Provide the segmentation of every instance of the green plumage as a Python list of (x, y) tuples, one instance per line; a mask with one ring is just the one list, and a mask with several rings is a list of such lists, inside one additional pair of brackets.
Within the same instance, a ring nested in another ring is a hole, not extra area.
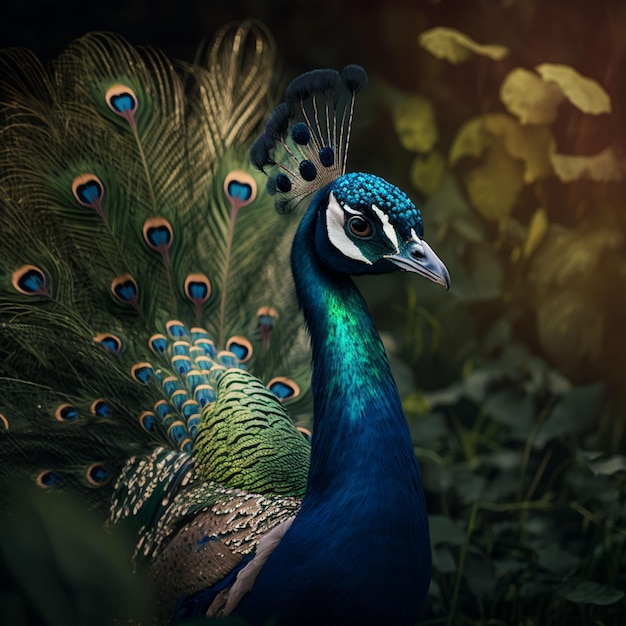
[[(249, 140), (269, 111), (274, 55), (272, 42), (263, 27), (248, 22), (223, 29), (195, 64), (174, 66), (156, 49), (135, 49), (114, 34), (90, 34), (75, 42), (46, 70), (29, 51), (6, 51), (1, 59), (3, 133), (0, 142), (0, 378), (0, 480), (6, 485), (29, 479), (45, 489), (79, 490), (97, 510), (107, 511), (118, 475), (126, 464), (125, 476), (142, 476), (141, 456), (157, 449), (190, 450), (201, 416), (206, 411), (197, 475), (239, 488), (267, 485), (282, 473), (276, 494), (302, 495), (306, 479), (308, 445), (276, 398), (263, 384), (239, 369), (240, 389), (223, 397), (211, 368), (246, 367), (267, 384), (276, 376), (294, 379), (301, 394), (289, 407), (293, 416), (308, 420), (309, 354), (294, 298), (287, 252), (296, 221), (279, 217), (262, 192), (263, 178), (246, 163)], [(114, 520), (129, 503), (141, 503), (136, 530), (159, 519), (177, 470), (173, 461), (164, 469), (149, 498), (121, 482), (110, 511)], [(264, 456), (263, 431), (279, 422), (278, 434), (289, 442), (277, 460), (246, 469), (245, 463)], [(229, 468), (223, 446), (251, 423), (256, 429), (241, 449), (240, 464)], [(197, 506), (230, 500), (209, 490)], [(260, 312), (270, 310), (273, 329), (262, 328)], [(184, 481), (197, 481), (193, 463), (184, 466)], [(303, 464), (295, 477), (282, 470)], [(241, 344), (247, 354), (230, 352)]]
[(225, 373), (219, 380), (217, 402), (205, 412), (194, 445), (196, 471), (204, 480), (212, 480), (227, 486), (244, 490), (252, 493), (303, 496), (308, 474), (310, 446), (296, 429), (282, 406), (265, 386), (245, 372), (232, 370)]

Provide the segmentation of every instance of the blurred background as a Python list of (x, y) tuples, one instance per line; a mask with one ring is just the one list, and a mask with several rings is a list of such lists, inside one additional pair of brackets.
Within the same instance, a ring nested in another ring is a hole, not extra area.
[[(199, 43), (228, 21), (252, 17), (266, 23), (277, 41), (279, 82), (283, 85), (302, 70), (358, 62), (369, 72), (370, 85), (358, 102), (349, 167), (379, 174), (409, 192), (423, 212), (427, 239), (449, 268), (453, 283), (449, 293), (410, 276), (389, 276), (360, 283), (391, 353), (424, 478), (430, 514), (435, 571), (423, 624), (626, 624), (626, 474), (625, 439), (626, 415), (626, 159), (624, 148), (626, 85), (626, 4), (619, 0), (340, 0), (324, 3), (288, 1), (96, 0), (90, 3), (20, 0), (2, 8), (0, 47), (25, 46), (50, 61), (74, 38), (93, 30), (114, 30), (136, 45), (156, 45), (174, 59), (192, 61)], [(79, 623), (45, 608), (31, 610), (19, 591), (30, 577), (26, 570), (15, 587), (1, 592), (16, 612), (8, 623)], [(25, 500), (29, 518), (47, 520), (50, 535), (93, 527), (87, 522), (50, 518), (36, 497)], [(116, 560), (100, 569), (103, 584), (124, 608), (133, 604), (131, 587), (109, 584), (125, 566)], [(85, 615), (56, 587), (48, 593), (51, 602), (70, 603), (70, 615)], [(94, 623), (110, 623), (112, 613), (102, 610)], [(6, 556), (8, 530), (0, 539)], [(63, 578), (65, 570), (57, 564), (54, 576)]]

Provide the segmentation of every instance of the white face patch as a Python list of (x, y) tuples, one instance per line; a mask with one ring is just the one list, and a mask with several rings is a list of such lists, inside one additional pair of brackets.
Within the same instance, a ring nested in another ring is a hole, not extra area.
[(371, 206), (373, 210), (379, 219), (382, 226), (383, 230), (390, 242), (395, 248), (395, 253), (398, 254), (399, 252), (399, 244), (396, 231), (391, 223), (390, 223), (388, 215), (374, 205)]
[[(337, 201), (332, 191), (329, 196), (329, 201), (327, 211), (327, 230), (328, 238), (332, 245), (345, 256), (354, 260), (371, 265), (372, 263), (363, 254), (358, 247), (348, 236), (345, 231), (345, 214), (344, 210)], [(358, 213), (346, 207), (346, 211), (354, 214)]]

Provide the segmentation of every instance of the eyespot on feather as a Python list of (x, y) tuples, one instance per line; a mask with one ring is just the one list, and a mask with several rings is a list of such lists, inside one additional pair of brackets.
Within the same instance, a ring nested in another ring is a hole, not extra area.
[(139, 421), (143, 429), (148, 432), (155, 432), (157, 428), (157, 419), (153, 412), (146, 411), (141, 413), (139, 417)]
[(168, 429), (168, 435), (177, 446), (188, 436), (186, 425), (182, 421), (178, 420), (174, 421)]
[(90, 407), (90, 412), (95, 416), (108, 418), (113, 415), (113, 411), (111, 407), (104, 398), (100, 398), (93, 401)]
[(72, 183), (72, 192), (75, 198), (80, 205), (94, 209), (103, 217), (102, 200), (104, 193), (104, 186), (99, 177), (91, 173), (85, 173), (75, 177)]
[(163, 334), (153, 334), (148, 341), (151, 351), (157, 355), (163, 355), (167, 352), (168, 340)]
[(183, 355), (177, 355), (171, 358), (171, 362), (172, 366), (180, 375), (185, 376), (188, 372), (192, 370), (192, 365), (190, 357)]
[(113, 113), (127, 121), (131, 127), (136, 128), (135, 114), (138, 108), (138, 99), (133, 89), (125, 85), (119, 84), (114, 84), (105, 92), (105, 100), (108, 107)]
[(138, 286), (136, 282), (130, 274), (127, 273), (114, 278), (111, 284), (111, 290), (114, 296), (120, 301), (124, 303), (130, 304), (137, 309)]
[(85, 473), (85, 476), (89, 484), (95, 487), (100, 487), (107, 483), (112, 477), (111, 473), (103, 463), (97, 462), (89, 466)]
[(185, 337), (189, 335), (185, 326), (181, 321), (177, 320), (169, 320), (166, 324), (166, 328), (168, 333), (172, 338), (179, 337)]
[(139, 362), (141, 363), (134, 364), (131, 368), (131, 375), (133, 379), (142, 384), (147, 384), (153, 378), (154, 374), (154, 370), (151, 364), (147, 362)]
[(199, 413), (200, 407), (196, 400), (192, 399), (187, 399), (182, 404), (180, 408), (181, 412), (186, 419), (188, 419), (193, 415)]
[(240, 170), (233, 170), (225, 177), (224, 184), (224, 192), (230, 203), (233, 210), (237, 210), (252, 203), (255, 199), (257, 194), (257, 184), (255, 179), (248, 173)]
[(197, 387), (194, 393), (194, 398), (203, 409), (209, 404), (213, 403), (216, 399), (216, 394), (214, 389), (210, 385), (206, 384), (202, 384)]
[(80, 413), (77, 408), (69, 404), (61, 404), (55, 411), (55, 419), (61, 422), (74, 422), (80, 419)]
[(187, 391), (183, 389), (179, 389), (174, 392), (170, 397), (170, 401), (178, 411), (181, 411), (183, 404), (188, 400), (189, 396)]
[(45, 489), (49, 489), (53, 487), (59, 483), (60, 477), (56, 473), (51, 470), (42, 470), (37, 476), (35, 480), (36, 484), (41, 488)]
[(169, 406), (166, 400), (162, 399), (155, 403), (154, 408), (157, 415), (162, 418), (167, 414), (169, 410)]
[(204, 274), (198, 273), (191, 273), (186, 278), (184, 284), (184, 292), (186, 297), (195, 305), (198, 315), (202, 306), (209, 300), (211, 293), (211, 284), (208, 278)]
[(174, 231), (169, 221), (161, 217), (155, 217), (146, 219), (143, 226), (143, 236), (146, 243), (150, 248), (161, 254), (165, 265), (169, 267), (169, 250), (172, 244), (174, 237)]
[(117, 336), (107, 333), (100, 333), (93, 338), (94, 341), (98, 343), (106, 349), (118, 355), (121, 355), (122, 344), (121, 340)]
[(214, 342), (209, 339), (199, 339), (194, 342), (194, 346), (201, 348), (204, 354), (209, 357), (213, 358), (217, 355), (217, 351), (215, 347)]
[(251, 358), (253, 351), (252, 345), (248, 339), (242, 336), (233, 336), (226, 341), (226, 350), (233, 353), (241, 363), (245, 363)]
[(173, 394), (176, 390), (181, 388), (181, 383), (180, 379), (176, 376), (169, 376), (164, 378), (162, 382), (162, 388), (165, 394), (169, 397)]
[(14, 288), (20, 293), (29, 296), (38, 296), (51, 297), (48, 287), (48, 280), (47, 276), (43, 270), (36, 266), (31, 264), (27, 264), (22, 266), (13, 272), (11, 281)]
[(276, 377), (267, 384), (268, 389), (282, 401), (290, 400), (294, 399), (300, 395), (300, 389), (296, 382), (286, 377)]

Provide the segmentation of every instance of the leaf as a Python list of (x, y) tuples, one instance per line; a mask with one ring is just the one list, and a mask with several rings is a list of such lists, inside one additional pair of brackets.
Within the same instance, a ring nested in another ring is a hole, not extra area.
[(537, 548), (538, 564), (545, 569), (555, 574), (563, 576), (569, 572), (576, 569), (580, 563), (580, 557), (572, 554), (562, 549), (554, 543), (551, 543), (538, 549)]
[(413, 95), (402, 98), (393, 110), (393, 121), (396, 132), (404, 148), (412, 152), (429, 153), (438, 141), (438, 131), (436, 118), (432, 104), (428, 99), (420, 95)]
[(597, 182), (603, 182), (618, 181), (623, 179), (626, 166), (624, 161), (617, 158), (612, 148), (610, 147), (594, 155), (588, 156), (567, 155), (554, 153), (549, 156), (557, 177), (564, 182), (570, 182), (583, 178), (588, 178)]
[(454, 278), (454, 284), (451, 293), (456, 300), (463, 302), (476, 302), (494, 299), (501, 296), (503, 273), (498, 259), (489, 246), (472, 246), (465, 255), (451, 258), (446, 260), (450, 273)]
[(486, 477), (475, 474), (465, 467), (465, 470), (457, 476), (454, 485), (460, 501), (465, 504), (470, 504), (481, 498), (487, 483)]
[(509, 54), (508, 48), (498, 45), (483, 45), (479, 44), (463, 33), (454, 29), (443, 27), (437, 27), (420, 33), (419, 40), (420, 45), (437, 58), (445, 59), (454, 64), (462, 63), (475, 55), (485, 56), (494, 60), (501, 60)]
[(536, 210), (531, 219), (528, 230), (522, 253), (524, 258), (529, 258), (541, 242), (548, 228), (548, 221), (546, 212), (542, 207)]
[(498, 579), (502, 579), (510, 574), (515, 574), (522, 571), (528, 567), (528, 563), (514, 559), (502, 559), (494, 561), (495, 574)]
[(578, 73), (574, 68), (560, 64), (541, 64), (535, 68), (544, 80), (556, 83), (569, 101), (582, 112), (594, 115), (611, 112), (611, 101), (609, 96), (599, 83)]
[(502, 221), (511, 213), (523, 186), (523, 165), (510, 157), (500, 145), (495, 144), (488, 151), (483, 161), (464, 175), (465, 186), (472, 205), (485, 219), (493, 221)]
[(437, 190), (442, 182), (446, 167), (446, 162), (444, 156), (438, 151), (433, 151), (426, 155), (418, 155), (413, 162), (410, 171), (410, 177), (412, 185), (420, 192), (427, 197), (433, 195)]
[(536, 126), (523, 126), (512, 116), (502, 113), (491, 113), (468, 120), (459, 131), (450, 150), (449, 160), (451, 165), (455, 165), (462, 157), (479, 157), (498, 140), (511, 158), (522, 160), (524, 167), (523, 182), (529, 184), (539, 179), (544, 178), (552, 173), (552, 165), (549, 157), (554, 151), (554, 140), (548, 128)]
[(565, 598), (570, 601), (577, 604), (591, 604), (603, 606), (614, 604), (620, 601), (625, 595), (624, 591), (592, 581), (585, 581), (579, 583), (574, 589), (565, 594)]
[(441, 184), (435, 193), (427, 199), (423, 206), (423, 215), (425, 223), (428, 228), (442, 228), (447, 229), (449, 225), (453, 225), (460, 216), (474, 216), (474, 212), (469, 205), (466, 197), (464, 193), (461, 189), (457, 178), (448, 170), (444, 175)]
[(434, 568), (439, 572), (443, 574), (455, 573), (457, 568), (456, 563), (452, 554), (448, 548), (444, 546), (436, 546), (432, 552), (432, 560)]
[(543, 244), (532, 258), (528, 279), (530, 283), (535, 285), (538, 291), (552, 295), (555, 286), (563, 288), (576, 284), (580, 287), (581, 277), (591, 276), (597, 270), (603, 253), (620, 249), (623, 244), (624, 236), (619, 230), (606, 228), (571, 230), (559, 225), (550, 224), (546, 232)]
[(449, 518), (441, 515), (431, 515), (429, 518), (431, 545), (436, 546), (442, 544), (457, 546), (463, 546), (466, 542), (466, 535), (464, 530), (462, 530), (458, 524)]
[(513, 435), (525, 439), (530, 433), (534, 424), (535, 410), (532, 397), (515, 388), (509, 388), (497, 391), (489, 395), (486, 400), (484, 405), (495, 420), (509, 426)]
[(574, 376), (578, 374), (578, 368), (591, 365), (596, 366), (602, 354), (602, 341), (604, 333), (605, 317), (602, 303), (587, 296), (573, 285), (570, 289), (544, 294), (537, 303), (537, 329), (540, 342), (548, 358), (567, 375)]
[(430, 585), (428, 591), (429, 596), (440, 600), (442, 597), (442, 593), (441, 588), (435, 579), (431, 579)]
[(452, 167), (462, 158), (469, 157), (479, 158), (487, 148), (492, 145), (494, 139), (487, 127), (488, 115), (472, 118), (465, 122), (456, 135), (449, 154), (449, 162)]
[(556, 119), (558, 107), (565, 97), (560, 88), (552, 82), (546, 82), (533, 72), (522, 68), (516, 68), (507, 74), (500, 88), (500, 97), (507, 110), (516, 116), (522, 124), (550, 124)]
[(604, 383), (594, 383), (576, 387), (564, 395), (555, 406), (540, 428), (534, 441), (535, 447), (542, 447), (552, 439), (568, 436), (574, 436), (582, 432), (594, 423), (599, 414), (605, 391)]
[(626, 456), (618, 455), (604, 456), (603, 453), (579, 451), (577, 456), (584, 464), (595, 476), (604, 475), (610, 476), (622, 471), (626, 471)]

